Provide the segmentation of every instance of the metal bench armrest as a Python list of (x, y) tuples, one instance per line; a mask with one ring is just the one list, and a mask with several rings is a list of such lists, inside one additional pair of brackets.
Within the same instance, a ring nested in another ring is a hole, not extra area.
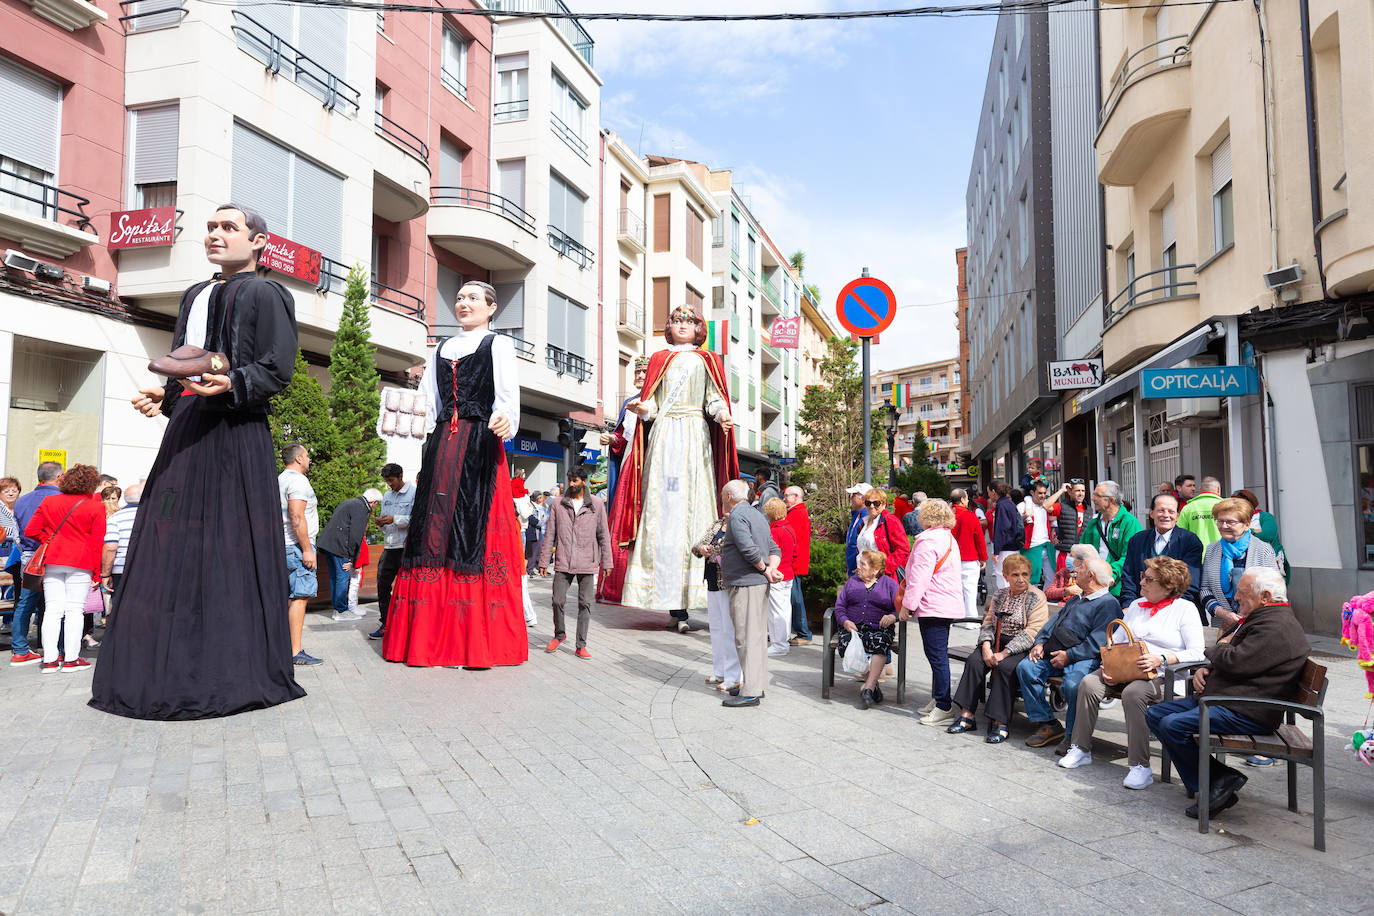
[(1320, 706), (1267, 698), (1246, 697), (1221, 695), (1199, 697), (1198, 702), (1200, 707), (1206, 708), (1216, 704), (1231, 705), (1254, 705), (1290, 711), (1310, 720), (1324, 719), (1324, 709)]

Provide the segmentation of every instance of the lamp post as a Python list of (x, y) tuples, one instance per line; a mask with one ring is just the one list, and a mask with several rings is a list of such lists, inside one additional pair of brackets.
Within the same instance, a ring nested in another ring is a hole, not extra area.
[(889, 457), (889, 488), (894, 487), (896, 474), (895, 459), (895, 440), (898, 422), (898, 409), (891, 404), (890, 400), (885, 400), (884, 407), (886, 417), (887, 442)]

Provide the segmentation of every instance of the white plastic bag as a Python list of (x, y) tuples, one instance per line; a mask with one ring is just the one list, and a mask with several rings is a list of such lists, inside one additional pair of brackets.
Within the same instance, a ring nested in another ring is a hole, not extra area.
[(867, 674), (870, 666), (869, 655), (865, 652), (861, 638), (857, 632), (852, 632), (850, 636), (849, 644), (842, 657), (842, 669), (844, 673), (856, 676)]

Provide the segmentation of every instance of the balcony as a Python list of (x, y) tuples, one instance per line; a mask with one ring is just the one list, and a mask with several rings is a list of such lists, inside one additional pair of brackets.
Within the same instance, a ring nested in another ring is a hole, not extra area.
[(525, 269), (533, 265), (538, 237), (533, 217), (515, 202), (482, 189), (444, 186), (430, 188), (430, 208), (426, 222), (427, 232), (437, 245), (489, 270)]
[(27, 253), (59, 258), (66, 258), (101, 240), (93, 229), (84, 208), (90, 204), (89, 199), (64, 190), (53, 184), (0, 166), (0, 237), (15, 239)]
[(177, 26), (189, 12), (185, 4), (185, 0), (123, 0), (119, 4), (124, 13), (119, 20), (126, 34), (149, 31)]
[(298, 85), (322, 101), (323, 107), (331, 111), (338, 110), (346, 116), (355, 116), (360, 110), (361, 92), (271, 31), (255, 19), (239, 10), (232, 10), (233, 24), (231, 28), (239, 48), (264, 64), (266, 71), (275, 76), (283, 73)]
[(512, 121), (524, 120), (528, 117), (529, 99), (521, 99), (493, 103), (493, 121), (498, 123)]
[(546, 346), (546, 365), (560, 376), (567, 375), (579, 382), (584, 382), (591, 378), (592, 374), (591, 363), (579, 356), (550, 344)]
[(1160, 148), (1179, 129), (1191, 110), (1191, 48), (1187, 45), (1188, 35), (1178, 35), (1150, 43), (1128, 57), (1109, 87), (1100, 115), (1096, 142), (1099, 178), (1104, 185), (1132, 186), (1154, 160)]
[(644, 326), (644, 311), (641, 305), (628, 299), (619, 299), (617, 302), (619, 330), (639, 339), (643, 339), (645, 335)]
[[(591, 37), (576, 19), (568, 18), (559, 18), (547, 20), (573, 48), (589, 67), (593, 65), (593, 51), (594, 43)], [(569, 8), (560, 0), (489, 0), (486, 4), (487, 8), (494, 11), (517, 13), (522, 12), (536, 12), (570, 14)]]
[(587, 247), (557, 227), (548, 226), (548, 238), (550, 246), (562, 256), (570, 259), (581, 269), (588, 269), (594, 264), (594, 255), (591, 249)]
[(1132, 363), (1174, 340), (1180, 327), (1192, 327), (1198, 323), (1199, 297), (1192, 263), (1154, 270), (1135, 276), (1107, 303), (1102, 338), (1105, 367), (1109, 372)]
[(552, 131), (558, 136), (576, 153), (585, 161), (588, 157), (588, 147), (586, 141), (580, 136), (578, 132), (565, 122), (557, 115), (551, 113), (550, 118)]
[(84, 0), (25, 0), (33, 9), (36, 14), (72, 32), (80, 30), (107, 19), (107, 15), (93, 4)]
[(617, 211), (617, 241), (632, 252), (642, 253), (646, 252), (646, 232), (645, 225), (642, 219), (629, 209), (622, 208)]
[(772, 279), (765, 275), (761, 287), (763, 294), (763, 314), (780, 314), (780, 304), (782, 300), (777, 286)]
[[(381, 283), (374, 278), (370, 278), (369, 302), (374, 306), (424, 321), (424, 301), (419, 297)], [(335, 293), (341, 296), (346, 294), (349, 269), (343, 263), (327, 257), (322, 257), (319, 282), (317, 289), (323, 293)]]
[(781, 389), (777, 386), (765, 383), (763, 386), (762, 403), (765, 411), (780, 412), (782, 408), (782, 394)]
[(777, 364), (782, 362), (782, 358), (780, 352), (775, 348), (765, 344), (762, 348), (762, 362), (765, 364)]
[(782, 437), (769, 433), (765, 433), (763, 437), (763, 445), (766, 452), (780, 455), (785, 454), (786, 449), (784, 445)]
[(717, 219), (714, 223), (712, 239), (712, 248), (723, 248), (725, 244), (724, 228)]
[(380, 112), (375, 112), (376, 141), (373, 162), (374, 175), (373, 212), (392, 222), (404, 222), (422, 215), (430, 208), (425, 189), (429, 186), (430, 174), (428, 163), (429, 148), (421, 139)]

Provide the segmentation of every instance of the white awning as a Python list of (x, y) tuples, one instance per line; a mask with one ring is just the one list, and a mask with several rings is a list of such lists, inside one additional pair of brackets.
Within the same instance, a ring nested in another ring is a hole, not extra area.
[(1110, 402), (1124, 395), (1137, 386), (1141, 370), (1169, 368), (1186, 359), (1203, 352), (1212, 341), (1225, 336), (1225, 329), (1220, 322), (1208, 322), (1124, 372), (1117, 374), (1111, 381), (1079, 399), (1079, 411), (1085, 411)]

